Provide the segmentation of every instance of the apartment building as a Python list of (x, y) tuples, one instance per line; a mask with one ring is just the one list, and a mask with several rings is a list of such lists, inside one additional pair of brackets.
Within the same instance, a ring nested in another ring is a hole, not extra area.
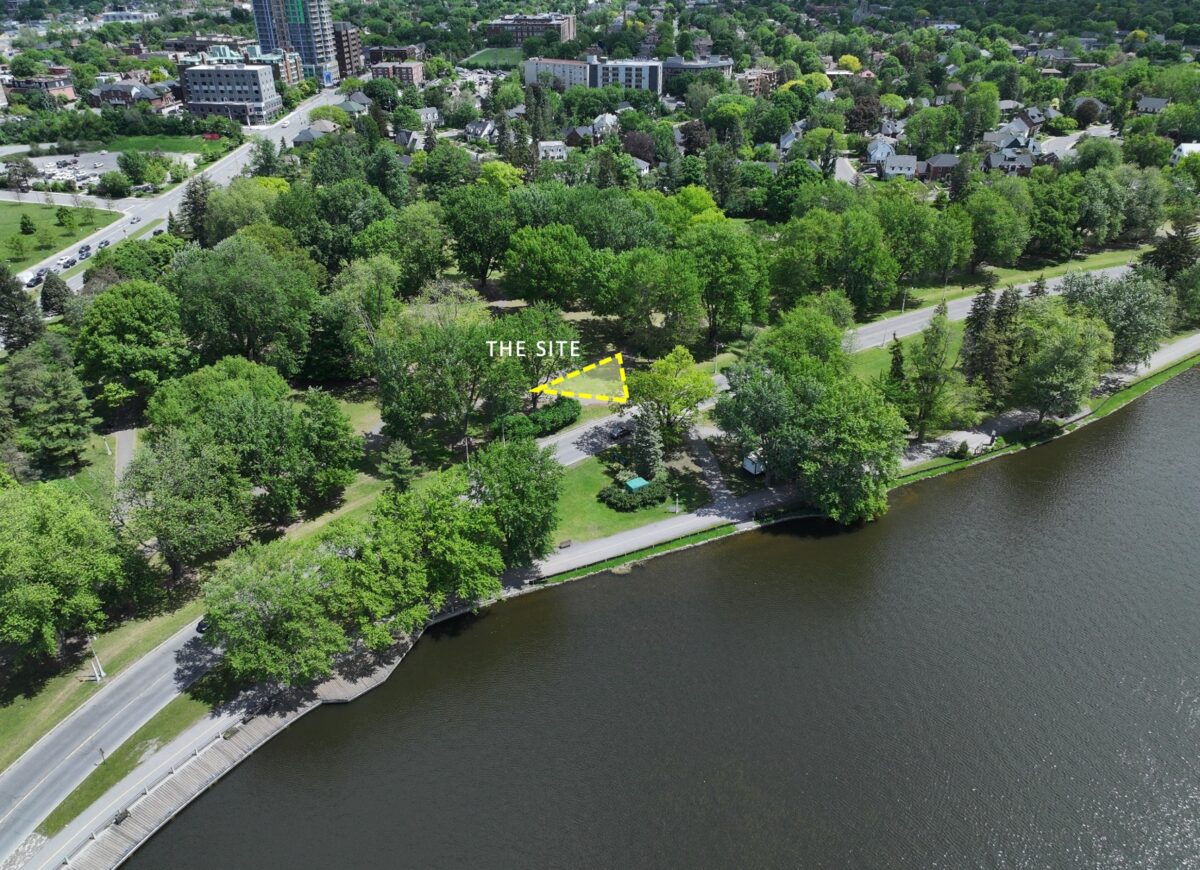
[(399, 84), (409, 84), (419, 86), (424, 80), (424, 67), (422, 63), (414, 61), (404, 62), (383, 62), (374, 64), (369, 68), (373, 77), (388, 78), (393, 80)]
[(529, 38), (543, 36), (548, 33), (557, 33), (559, 41), (564, 42), (574, 39), (576, 34), (576, 20), (574, 15), (554, 12), (536, 14), (515, 14), (503, 15), (487, 24), (487, 35), (490, 41), (500, 37), (508, 37), (513, 44), (519, 44)]
[(359, 29), (349, 22), (333, 22), (333, 31), (336, 59), (340, 75), (343, 79), (357, 74), (363, 66), (363, 46)]
[(195, 65), (184, 70), (184, 81), (187, 98), (186, 108), (194, 114), (201, 116), (220, 115), (248, 125), (265, 124), (274, 119), (283, 109), (282, 100), (275, 87), (273, 69), (267, 65), (222, 65)]
[(253, 9), (259, 44), (264, 52), (295, 51), (299, 54), (307, 74), (312, 75), (324, 86), (330, 86), (340, 80), (335, 47), (333, 24), (328, 0), (264, 0), (253, 0)]
[(686, 74), (697, 74), (712, 70), (719, 72), (726, 79), (732, 78), (733, 62), (731, 58), (719, 55), (712, 55), (691, 59), (687, 59), (681, 56), (674, 56), (667, 59), (663, 62), (664, 83), (668, 84), (678, 76)]
[(540, 82), (544, 77), (552, 79), (564, 88), (578, 85), (593, 88), (616, 85), (634, 89), (649, 90), (657, 94), (662, 94), (663, 78), (663, 65), (661, 61), (641, 59), (615, 60), (590, 54), (585, 61), (564, 60), (538, 57), (528, 59), (524, 66), (524, 82), (529, 84)]

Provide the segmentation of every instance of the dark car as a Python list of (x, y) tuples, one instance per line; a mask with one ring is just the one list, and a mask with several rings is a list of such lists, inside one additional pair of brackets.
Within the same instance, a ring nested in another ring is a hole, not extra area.
[(33, 288), (42, 283), (43, 279), (42, 275), (34, 275), (26, 282), (25, 286), (28, 288)]
[(108, 240), (103, 240), (98, 243), (98, 249), (103, 249), (109, 246), (112, 243)]
[(92, 255), (91, 251), (83, 250), (85, 251), (80, 251), (79, 256), (79, 260), (84, 260), (91, 257)]
[(202, 618), (198, 623), (196, 627), (197, 632), (202, 634), (206, 632), (209, 628), (209, 624), (206, 618)]
[(166, 231), (162, 228), (158, 228), (152, 231), (152, 236), (158, 236), (164, 233)]
[(36, 275), (42, 277), (43, 277), (51, 270), (47, 267), (42, 267), (37, 270)]
[(77, 264), (78, 261), (74, 258), (67, 258), (63, 264), (63, 268), (69, 268)]

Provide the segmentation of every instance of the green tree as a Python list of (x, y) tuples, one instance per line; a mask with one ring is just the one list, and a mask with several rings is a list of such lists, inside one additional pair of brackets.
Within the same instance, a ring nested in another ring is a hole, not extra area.
[(1030, 408), (1038, 412), (1039, 422), (1047, 416), (1068, 416), (1076, 412), (1098, 385), (1100, 376), (1108, 368), (1112, 355), (1112, 335), (1100, 320), (1081, 314), (1069, 315), (1058, 299), (1041, 299), (1025, 305), (1018, 326), (1019, 362), (1012, 376), (1011, 398), (1018, 406)]
[(564, 471), (551, 448), (539, 448), (532, 439), (515, 439), (490, 445), (473, 457), (470, 470), (471, 495), (476, 502), (490, 510), (500, 530), (505, 561), (508, 567), (528, 565), (550, 552), (553, 533), (559, 520), (558, 503), (562, 492)]
[(306, 393), (297, 421), (299, 444), (307, 465), (303, 473), (302, 496), (309, 505), (329, 504), (355, 479), (354, 465), (363, 455), (363, 439), (353, 431), (347, 414), (332, 396), (320, 390), (310, 389)]
[(404, 296), (412, 296), (419, 292), (424, 285), (437, 277), (450, 262), (447, 252), (449, 233), (442, 219), (441, 209), (434, 203), (421, 202), (399, 209), (395, 214), (371, 224), (354, 238), (354, 258), (365, 259), (378, 254), (388, 254), (403, 272), (397, 289)]
[(1006, 198), (997, 191), (983, 187), (966, 199), (965, 208), (971, 219), (974, 250), (972, 260), (975, 267), (984, 262), (996, 265), (1013, 265), (1024, 249), (1029, 239), (1029, 229), (1026, 221)]
[[(209, 201), (215, 187), (206, 175), (200, 174), (187, 184), (181, 204), (178, 217), (180, 228), (186, 238), (205, 248), (211, 244), (208, 235), (208, 215)], [(107, 178), (107, 173), (102, 179)]]
[(78, 379), (70, 369), (62, 369), (46, 383), (44, 391), (33, 404), (21, 435), (22, 449), (29, 453), (40, 467), (57, 472), (78, 466), (98, 419), (92, 415), (91, 407)]
[(662, 251), (647, 247), (638, 247), (618, 255), (612, 276), (595, 275), (593, 297), (585, 303), (594, 313), (616, 316), (638, 347), (648, 352), (688, 343), (696, 336), (704, 311), (701, 300), (701, 280), (692, 257), (687, 252), (672, 250)]
[(633, 470), (644, 479), (652, 481), (666, 476), (666, 469), (664, 461), (664, 445), (661, 431), (656, 418), (648, 414), (638, 413), (634, 423), (634, 434), (630, 450)]
[(110, 171), (102, 174), (96, 191), (107, 199), (121, 199), (127, 197), (131, 194), (132, 183), (124, 173), (119, 171)]
[(418, 472), (412, 450), (400, 440), (394, 438), (380, 454), (378, 465), (380, 475), (391, 484), (396, 491), (401, 492), (407, 491)]
[(131, 400), (144, 401), (162, 382), (178, 375), (188, 367), (191, 353), (180, 325), (179, 306), (174, 296), (159, 285), (144, 281), (130, 281), (118, 284), (96, 297), (84, 313), (74, 345), (75, 355), (83, 378), (100, 388), (100, 397), (109, 406), (115, 408)]
[(708, 339), (714, 342), (723, 332), (738, 329), (748, 321), (765, 316), (767, 297), (766, 275), (761, 253), (754, 239), (740, 226), (730, 221), (713, 221), (699, 224), (690, 229), (680, 241), (681, 246), (693, 256), (701, 281), (701, 299), (708, 322)]
[(260, 242), (237, 234), (209, 250), (193, 248), (182, 251), (174, 261), (168, 281), (178, 297), (181, 323), (186, 334), (197, 346), (203, 361), (211, 362), (233, 353), (266, 363), (291, 376), (299, 371), (307, 352), (310, 334), (309, 317), (317, 302), (317, 292), (310, 277), (290, 261), (273, 256)]
[(28, 213), (22, 213), (20, 218), (19, 225), (20, 232), (25, 235), (33, 235), (36, 230), (36, 225)]
[(23, 260), (28, 256), (29, 250), (29, 246), (24, 237), (18, 234), (8, 238), (6, 244), (11, 255), (10, 259), (14, 262), (19, 262)]
[(210, 628), (205, 637), (209, 643), (222, 649), (224, 662), (235, 676), (247, 681), (268, 681), (289, 685), (301, 685), (330, 674), (334, 658), (349, 649), (349, 641), (341, 624), (333, 617), (336, 586), (331, 582), (327, 565), (338, 558), (313, 545), (279, 541), (268, 545), (252, 544), (222, 563), (211, 580), (204, 584), (204, 603)]
[(952, 367), (954, 361), (951, 354), (951, 334), (945, 302), (937, 307), (932, 319), (912, 349), (909, 358), (915, 415), (914, 424), (919, 440), (923, 440), (931, 427), (941, 427), (950, 419), (954, 411), (952, 403), (954, 383), (962, 377)]
[(40, 289), (40, 304), (43, 314), (50, 316), (60, 315), (65, 312), (68, 300), (72, 297), (71, 291), (66, 283), (57, 272), (52, 271), (47, 273)]
[(129, 529), (135, 540), (152, 543), (178, 582), (186, 569), (234, 544), (252, 525), (250, 483), (239, 474), (237, 457), (231, 445), (219, 444), (176, 430), (170, 430), (155, 440), (154, 444), (139, 451), (122, 476), (119, 501), (125, 507)]
[(125, 561), (112, 526), (89, 506), (85, 499), (72, 489), (51, 484), (0, 488), (0, 562), (0, 642), (15, 647), (19, 659), (57, 655), (64, 637), (98, 628), (104, 621), (103, 605), (125, 586)]
[(572, 227), (561, 224), (552, 224), (542, 227), (523, 227), (512, 234), (504, 261), (503, 287), (508, 294), (531, 302), (544, 301), (568, 308), (576, 306), (588, 295), (587, 290), (594, 273), (593, 253), (587, 241), (576, 233)]
[(485, 284), (492, 270), (507, 249), (515, 227), (507, 196), (486, 185), (468, 185), (446, 193), (443, 199), (446, 221), (451, 233), (456, 259), (461, 270), (476, 280), (481, 286)]
[(1116, 279), (1084, 273), (1069, 273), (1062, 281), (1062, 295), (1071, 310), (1079, 308), (1104, 322), (1112, 335), (1112, 361), (1119, 365), (1146, 363), (1162, 341), (1169, 335), (1172, 323), (1173, 303), (1161, 281), (1148, 273), (1133, 273)]
[(633, 371), (629, 377), (630, 400), (639, 406), (639, 417), (644, 415), (653, 420), (667, 444), (675, 445), (682, 443), (691, 425), (697, 406), (715, 395), (715, 387), (709, 373), (698, 368), (691, 353), (684, 347), (678, 346), (662, 358), (655, 361), (646, 369)]
[(971, 84), (966, 93), (963, 104), (962, 119), (961, 144), (966, 148), (980, 139), (984, 133), (995, 128), (999, 120), (999, 91), (995, 84), (984, 81)]
[(840, 285), (861, 317), (880, 310), (890, 303), (895, 295), (899, 266), (885, 246), (883, 231), (877, 218), (864, 209), (853, 209), (843, 215), (836, 268), (840, 277)]
[[(563, 319), (561, 311), (553, 306), (545, 303), (535, 303), (503, 317), (496, 324), (498, 339), (506, 341), (525, 341), (528, 352), (525, 356), (515, 358), (524, 373), (524, 386), (529, 389), (546, 382), (563, 368), (563, 358), (558, 355), (536, 355), (537, 342), (573, 342), (579, 340), (579, 332), (572, 323)], [(535, 408), (543, 393), (533, 393), (532, 399)]]
[(123, 151), (117, 155), (117, 161), (118, 167), (129, 179), (134, 185), (144, 183), (149, 165), (149, 160), (144, 153), (136, 151)]

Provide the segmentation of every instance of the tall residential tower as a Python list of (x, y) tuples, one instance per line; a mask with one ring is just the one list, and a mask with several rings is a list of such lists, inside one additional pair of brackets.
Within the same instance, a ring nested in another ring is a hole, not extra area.
[(253, 8), (259, 43), (264, 52), (296, 50), (300, 55), (307, 75), (315, 77), (320, 84), (327, 86), (335, 83), (340, 79), (337, 60), (332, 19), (328, 0), (253, 0)]

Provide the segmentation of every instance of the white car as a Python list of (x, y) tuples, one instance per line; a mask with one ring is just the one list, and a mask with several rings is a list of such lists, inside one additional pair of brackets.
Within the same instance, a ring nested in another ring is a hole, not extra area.
[(130, 223), (132, 224), (136, 224), (140, 223), (142, 219), (138, 216), (135, 216), (131, 218)]
[(290, 123), (291, 122), (287, 119), (286, 119), (281, 122), (280, 126), (284, 128), (288, 127)]

